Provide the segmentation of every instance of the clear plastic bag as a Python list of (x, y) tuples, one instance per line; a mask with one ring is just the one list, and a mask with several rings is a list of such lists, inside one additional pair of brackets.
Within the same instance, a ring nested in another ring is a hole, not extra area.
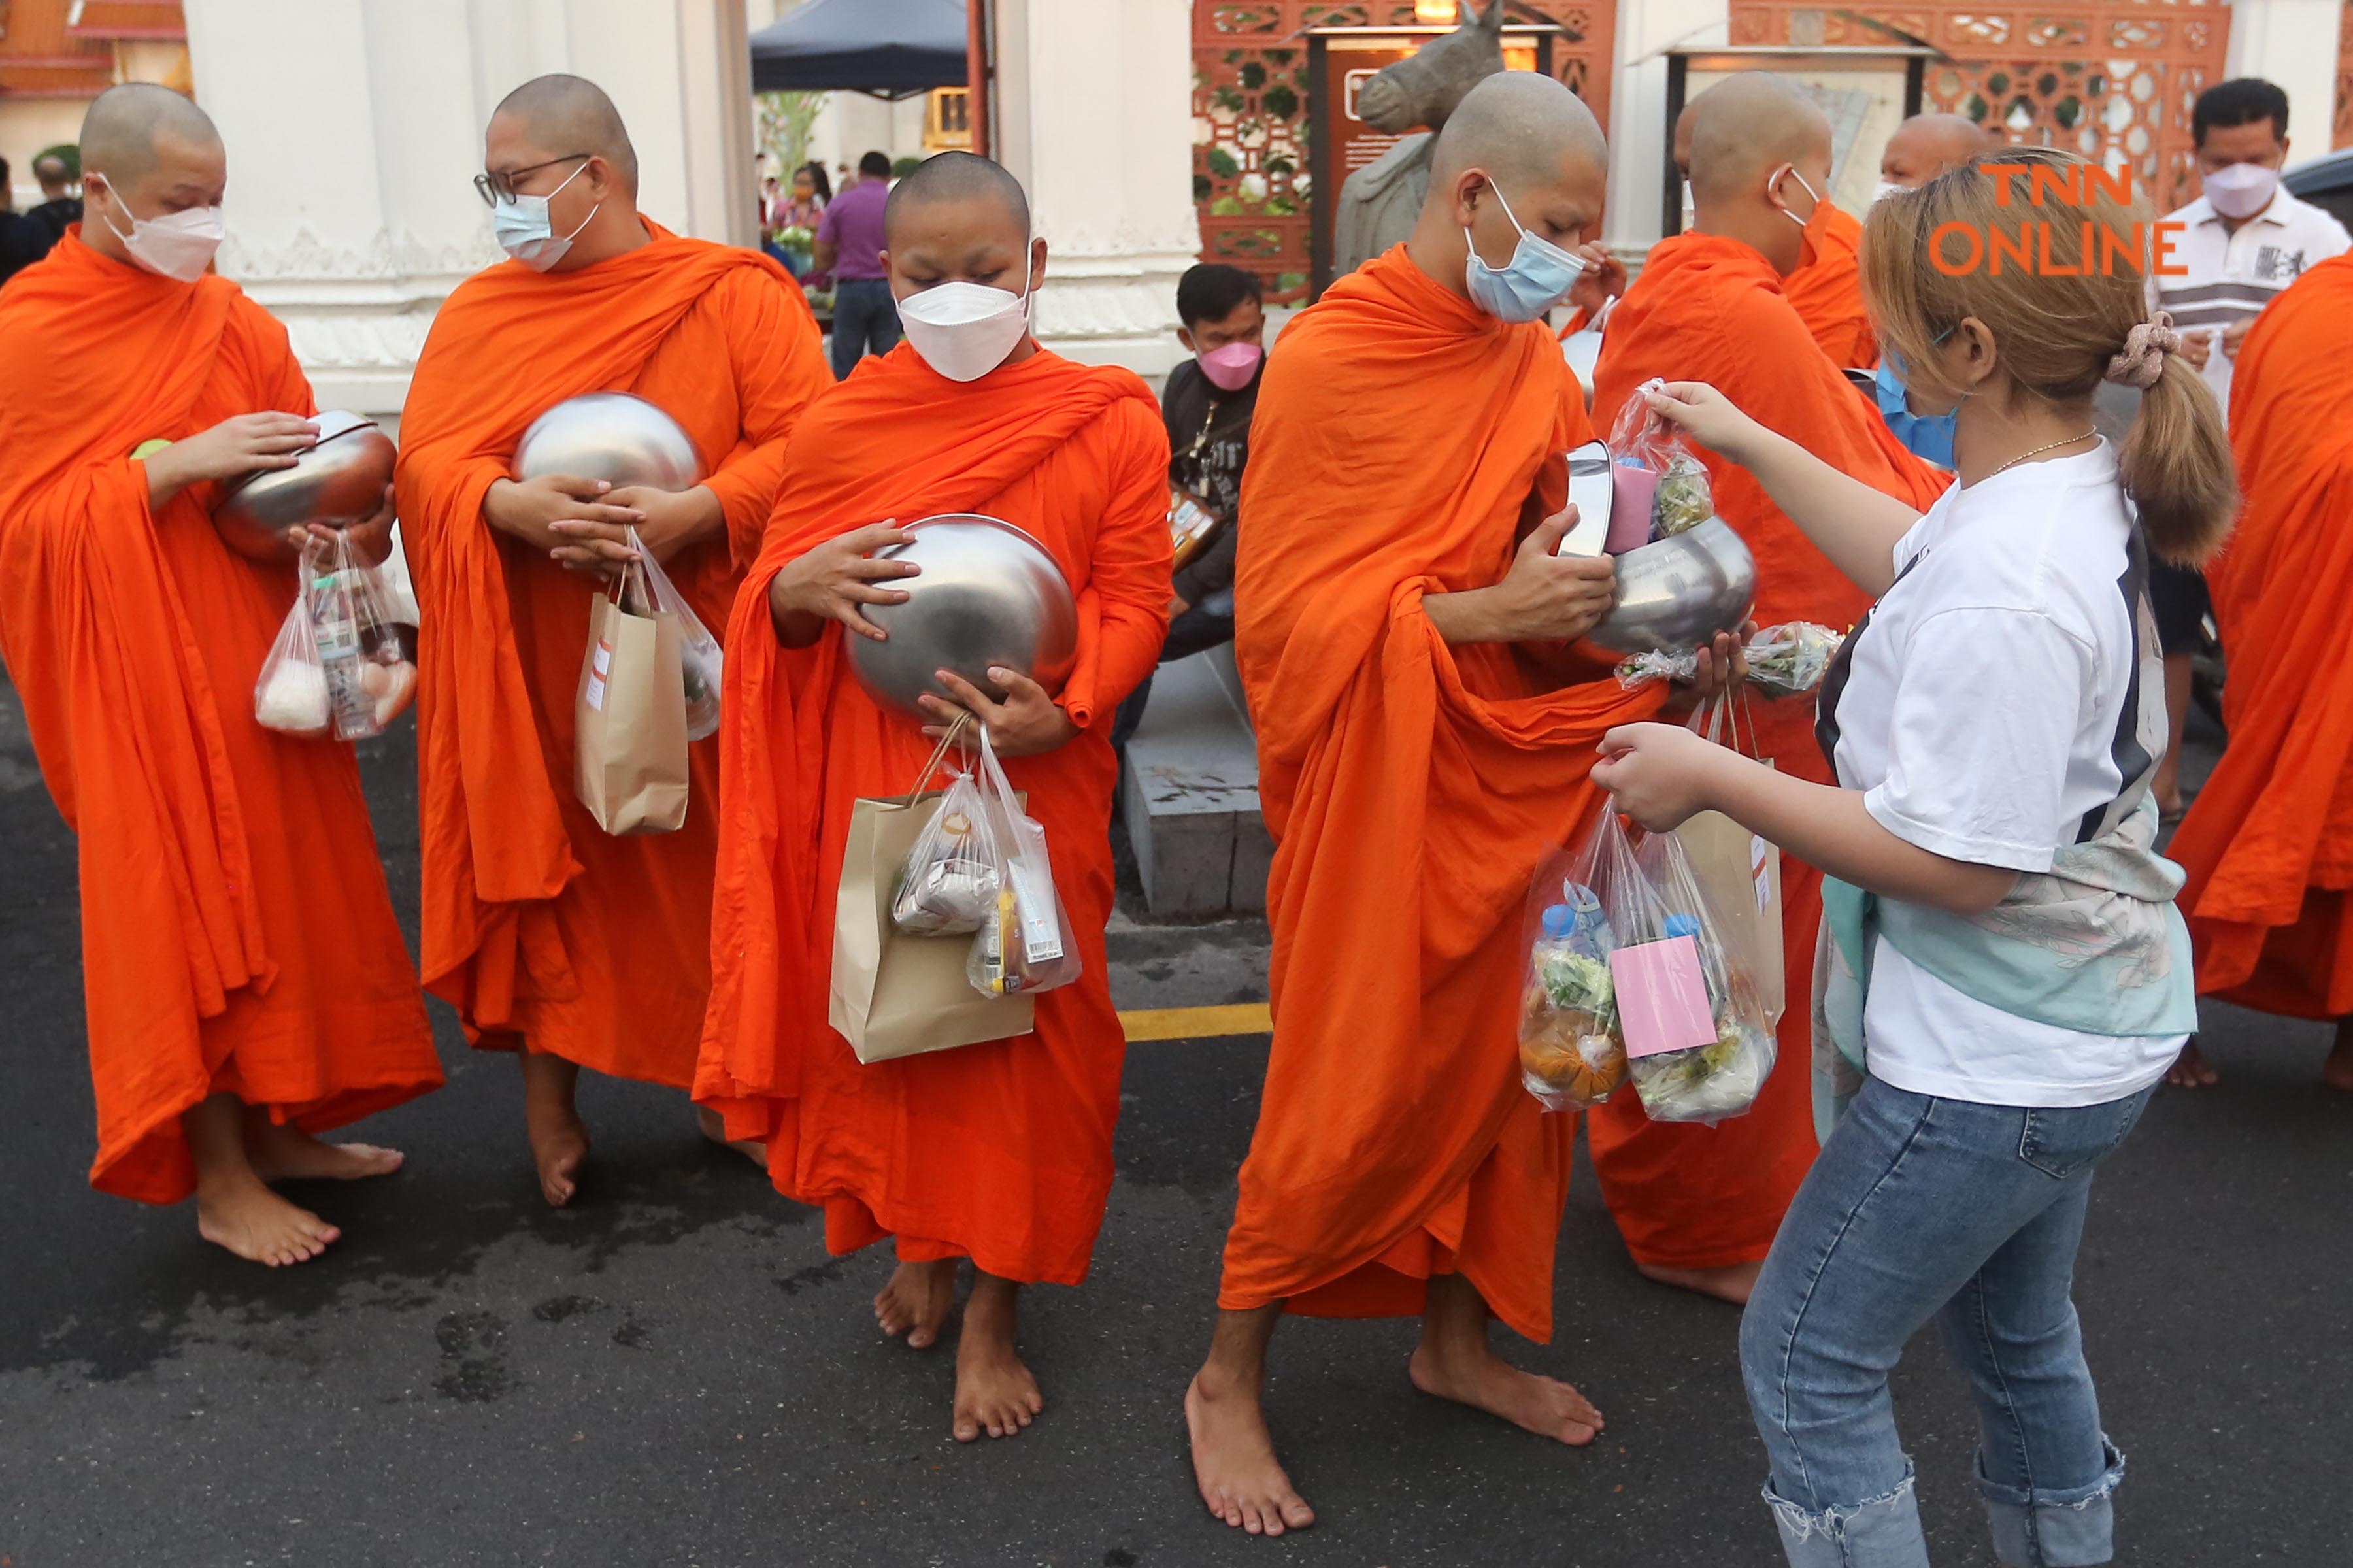
[(996, 837), (979, 788), (970, 772), (957, 771), (908, 853), (892, 900), (892, 920), (900, 931), (922, 935), (974, 934), (995, 916), (1002, 880)]
[(1648, 834), (1633, 852), (1639, 875), (1627, 885), (1629, 896), (1609, 911), (1620, 945), (1616, 977), (1624, 984), (1624, 953), (1632, 947), (1693, 937), (1715, 1038), (1695, 1047), (1630, 1056), (1630, 1073), (1646, 1112), (1654, 1121), (1714, 1122), (1742, 1113), (1754, 1103), (1773, 1067), (1777, 1055), (1774, 1036), (1754, 980), (1721, 939), (1721, 921), (1702, 891), (1678, 841), (1671, 833)]
[(1043, 826), (1026, 816), (990, 744), (986, 726), (979, 727), (980, 794), (996, 847), (998, 882), (992, 916), (982, 922), (967, 960), (966, 975), (976, 991), (986, 996), (1042, 992), (1072, 983), (1083, 973), (1074, 933), (1053, 879)]
[[(1818, 688), (1844, 638), (1841, 634), (1815, 623), (1795, 622), (1761, 629), (1753, 634), (1745, 647), (1749, 668), (1748, 683), (1770, 697), (1802, 695)], [(1697, 677), (1697, 648), (1667, 651), (1647, 651), (1634, 655), (1619, 665), (1616, 674), (1621, 686), (1630, 689), (1660, 679), (1688, 683)]]
[(693, 742), (715, 734), (721, 721), (721, 697), (723, 658), (722, 647), (640, 541), (634, 528), (628, 529), (628, 542), (638, 554), (649, 604), (630, 602), (638, 597), (633, 592), (626, 594), (624, 605), (635, 614), (672, 616), (681, 629), (681, 660), (687, 710), (687, 739)]
[(305, 545), (299, 570), (301, 587), (259, 671), (254, 694), (256, 721), (268, 730), (301, 738), (323, 738), (332, 734), (334, 719), (326, 674), (315, 637), (307, 586), (322, 565), (324, 546), (315, 542)]
[(1529, 896), (1524, 929), (1528, 956), (1524, 969), (1518, 1043), (1524, 1086), (1549, 1110), (1572, 1110), (1599, 1104), (1628, 1079), (1628, 1065), (1608, 957), (1618, 942), (1605, 909), (1604, 889), (1615, 893), (1627, 878), (1638, 876), (1630, 847), (1615, 811), (1605, 802), (1598, 819), (1578, 847), (1557, 853), (1538, 871)]
[[(1685, 531), (1714, 516), (1712, 490), (1706, 470), (1673, 426), (1651, 411), (1646, 395), (1663, 387), (1663, 380), (1654, 378), (1643, 384), (1620, 410), (1609, 445), (1614, 465), (1626, 472), (1618, 473), (1610, 548), (1615, 552)], [(1640, 531), (1639, 519), (1647, 515), (1648, 531)], [(1617, 513), (1630, 513), (1622, 526)]]
[(339, 532), (330, 543), (320, 546), (323, 559), (305, 546), (305, 597), (338, 738), (355, 741), (378, 735), (415, 699), (417, 667), (405, 656), (396, 624), (386, 605), (375, 572), (360, 563), (346, 536)]

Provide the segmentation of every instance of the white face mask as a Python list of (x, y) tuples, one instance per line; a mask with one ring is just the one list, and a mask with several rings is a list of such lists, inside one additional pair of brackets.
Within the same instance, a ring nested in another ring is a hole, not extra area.
[(897, 309), (904, 334), (924, 362), (944, 377), (961, 383), (974, 382), (998, 368), (1029, 331), (1028, 267), (1033, 247), (1027, 239), (1023, 247), (1025, 287), (1019, 294), (961, 279), (933, 286), (899, 301)]
[(599, 203), (570, 235), (557, 236), (553, 233), (550, 208), (550, 200), (589, 165), (585, 162), (546, 195), (517, 195), (512, 201), (501, 200), (493, 205), (491, 216), (497, 241), (510, 255), (543, 273), (555, 266), (570, 249), (575, 239), (602, 207)]
[(1883, 180), (1875, 185), (1871, 199), (1873, 205), (1890, 195), (1907, 191), (1913, 188), (1898, 183)]
[(2216, 211), (2227, 217), (2243, 219), (2258, 215), (2269, 205), (2278, 186), (2281, 172), (2267, 166), (2244, 163), (2231, 164), (2203, 176), (2203, 193)]
[(131, 211), (108, 178), (104, 188), (132, 219), (132, 229), (126, 234), (101, 212), (100, 216), (136, 263), (153, 273), (183, 282), (192, 282), (205, 274), (225, 236), (221, 207), (215, 205), (192, 208), (150, 219), (142, 219)]

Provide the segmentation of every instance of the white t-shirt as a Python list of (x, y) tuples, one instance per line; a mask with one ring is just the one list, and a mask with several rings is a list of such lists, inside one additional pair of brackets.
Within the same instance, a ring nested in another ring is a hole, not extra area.
[[(2166, 743), (2161, 692), (2147, 692), (2138, 733), (2117, 735), (2134, 669), (2134, 605), (2125, 592), (2132, 521), (2105, 442), (2088, 454), (2026, 464), (1943, 495), (1895, 547), (1899, 579), (1875, 606), (1836, 700), (1834, 756), (1841, 783), (1863, 791), (1873, 818), (1903, 840), (1953, 859), (2041, 873), (2124, 788), (2125, 754), (2150, 755)], [(1863, 1023), (1871, 1074), (1910, 1092), (2007, 1106), (2061, 1107), (2097, 1104), (2138, 1091), (2163, 1075), (2183, 1037), (2102, 1037), (2024, 1019), (1968, 996), (1908, 962), (1882, 938), (1875, 946)]]
[[(2150, 279), (2154, 305), (2168, 311), (2181, 331), (2213, 333), (2256, 314), (2310, 268), (2353, 247), (2345, 227), (2329, 212), (2295, 197), (2283, 185), (2263, 211), (2231, 229), (2204, 196), (2170, 215), (2166, 221), (2183, 226), (2169, 246), (2172, 264), (2184, 269), (2183, 275)], [(2227, 416), (2235, 360), (2216, 343), (2200, 373)]]

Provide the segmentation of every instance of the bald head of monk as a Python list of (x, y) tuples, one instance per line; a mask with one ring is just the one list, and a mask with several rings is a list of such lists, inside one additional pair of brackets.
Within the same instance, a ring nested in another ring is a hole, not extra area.
[(1572, 251), (1598, 233), (1606, 186), (1607, 151), (1599, 123), (1579, 98), (1559, 81), (1534, 72), (1507, 71), (1487, 77), (1470, 91), (1439, 133), (1432, 151), (1430, 184), (1407, 250), (1419, 268), (1451, 292), (1468, 298), (1466, 271), (1472, 246), (1488, 267), (1501, 271), (1510, 266), (1523, 231)]
[(1786, 277), (1808, 259), (1807, 224), (1829, 195), (1833, 141), (1828, 119), (1811, 98), (1795, 85), (1769, 72), (1747, 70), (1712, 86), (1694, 102), (1691, 179), (1696, 230), (1743, 241), (1760, 252), (1778, 274)]
[(1951, 113), (1925, 113), (1906, 119), (1889, 138), (1883, 152), (1880, 178), (1886, 184), (1912, 189), (1989, 153), (2000, 143), (1996, 137), (1968, 117)]
[(210, 118), (184, 95), (155, 84), (135, 83), (111, 88), (93, 100), (85, 116), (79, 140), (85, 183), (83, 238), (95, 249), (117, 261), (135, 265), (124, 243), (135, 222), (220, 205), (227, 186), (226, 150)]
[(541, 246), (522, 258), (561, 252), (543, 271), (575, 271), (650, 242), (650, 237), (637, 209), (638, 164), (634, 148), (617, 109), (603, 89), (583, 78), (559, 73), (538, 77), (512, 90), (498, 105), (486, 130), (484, 168), (496, 196), (501, 184), (520, 197), (546, 197), (549, 237), (570, 244)]
[(1690, 180), (1694, 127), (1697, 115), (1697, 103), (1696, 100), (1681, 110), (1674, 125), (1672, 141), (1672, 159), (1679, 174), (1685, 181)]
[[(1048, 245), (1034, 233), (1029, 200), (1018, 179), (997, 162), (965, 152), (944, 152), (923, 161), (892, 189), (885, 208), (885, 246), (881, 255), (894, 299), (902, 302), (944, 284), (965, 283), (1026, 296), (1044, 282)], [(1035, 339), (1027, 333), (1000, 363), (1017, 363), (1036, 352)]]

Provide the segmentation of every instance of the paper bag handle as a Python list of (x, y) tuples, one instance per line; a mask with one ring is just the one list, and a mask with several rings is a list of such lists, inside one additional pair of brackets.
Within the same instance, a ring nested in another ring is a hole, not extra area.
[(960, 713), (938, 742), (902, 803), (903, 807), (913, 808), (940, 768), (950, 748), (958, 744), (965, 728), (972, 721), (970, 713)]

